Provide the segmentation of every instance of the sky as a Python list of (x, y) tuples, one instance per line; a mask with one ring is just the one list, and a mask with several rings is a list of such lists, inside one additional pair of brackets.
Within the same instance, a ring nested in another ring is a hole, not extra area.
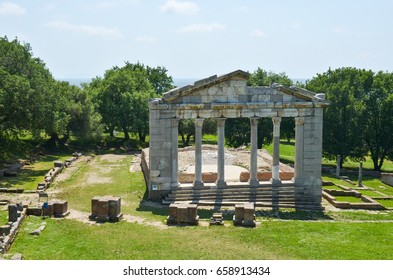
[(43, 60), (56, 79), (89, 79), (104, 75), (105, 71), (115, 66), (123, 66), (125, 61), (133, 63), (140, 62), (151, 67), (162, 66), (168, 70), (168, 74), (175, 78), (201, 78), (228, 73), (239, 69), (252, 72), (259, 68), (280, 73), (284, 72), (290, 77), (296, 79), (309, 79), (332, 68), (353, 67), (393, 72), (393, 0), (321, 0), (278, 0), (274, 1), (256, 0), (185, 0), (64, 0), (0, 1), (0, 37), (6, 36), (10, 39), (18, 38), (22, 42), (29, 43), (35, 56)]

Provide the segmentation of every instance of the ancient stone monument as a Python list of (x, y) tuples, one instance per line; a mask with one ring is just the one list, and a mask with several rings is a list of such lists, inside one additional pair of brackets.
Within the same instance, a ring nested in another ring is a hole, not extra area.
[(169, 206), (169, 215), (167, 218), (167, 225), (198, 225), (199, 220), (199, 216), (197, 214), (197, 210), (198, 206), (196, 204), (180, 203), (174, 203)]
[(121, 210), (121, 201), (120, 197), (109, 196), (97, 197), (92, 197), (91, 203), (92, 201), (92, 213), (89, 217), (89, 219), (99, 222), (117, 222), (121, 219), (122, 215)]
[(244, 204), (239, 204), (235, 205), (235, 214), (233, 217), (233, 222), (235, 226), (254, 227), (256, 226), (255, 211), (255, 205), (252, 203), (242, 203)]
[(202, 163), (201, 150), (203, 121), (208, 118), (217, 118), (218, 136), (217, 179), (213, 188), (224, 189), (229, 186), (225, 178), (225, 155), (224, 151), (225, 125), (226, 118), (234, 118), (245, 117), (250, 119), (251, 131), (251, 149), (249, 187), (260, 188), (257, 170), (257, 123), (259, 118), (271, 118), (273, 125), (273, 157), (272, 176), (270, 180), (270, 186), (280, 187), (283, 183), (279, 176), (279, 151), (280, 125), (282, 118), (295, 118), (295, 170), (293, 180), (285, 182), (287, 186), (291, 184), (295, 188), (296, 196), (296, 204), (302, 205), (306, 201), (308, 206), (313, 209), (320, 207), (322, 194), (321, 165), (322, 151), (322, 130), (323, 108), (329, 105), (324, 94), (317, 94), (301, 88), (277, 85), (252, 87), (246, 85), (249, 73), (239, 70), (221, 76), (213, 76), (196, 82), (192, 85), (174, 89), (164, 94), (162, 98), (149, 101), (150, 121), (150, 131), (149, 174), (145, 175), (150, 199), (160, 201), (166, 195), (182, 187), (179, 183), (178, 164), (178, 127), (180, 119), (195, 119), (195, 176), (192, 186), (202, 188), (206, 185), (202, 179)]

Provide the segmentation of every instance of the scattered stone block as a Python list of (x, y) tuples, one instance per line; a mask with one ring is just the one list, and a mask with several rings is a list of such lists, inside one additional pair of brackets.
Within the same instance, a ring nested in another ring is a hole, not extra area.
[(210, 219), (210, 225), (224, 225), (223, 217), (222, 213), (213, 213), (212, 217)]
[(112, 196), (105, 196), (101, 197), (92, 197), (92, 213), (89, 217), (89, 219), (99, 222), (117, 222), (121, 219), (122, 215), (121, 210), (121, 198)]
[[(53, 202), (53, 216), (58, 218), (63, 217), (64, 217), (69, 214), (68, 207), (68, 202), (65, 200), (58, 200)], [(49, 209), (49, 203), (48, 205), (48, 211)]]
[(233, 217), (233, 222), (235, 226), (254, 227), (256, 226), (255, 217), (255, 208), (254, 203), (246, 203), (242, 204), (236, 204), (235, 207), (235, 214)]
[(82, 153), (76, 152), (75, 152), (71, 155), (74, 157), (78, 158), (82, 156)]
[(11, 227), (11, 226), (7, 224), (8, 225), (4, 225), (0, 226), (0, 236), (4, 235), (8, 235), (10, 233)]
[(170, 205), (169, 210), (169, 215), (167, 218), (167, 224), (170, 225), (178, 224), (179, 225), (198, 225), (199, 220), (199, 216), (197, 214), (197, 207), (199, 207), (195, 204), (181, 203), (174, 203)]
[(62, 168), (64, 167), (64, 163), (61, 161), (54, 161), (54, 167), (57, 168), (55, 167)]
[(23, 260), (23, 255), (19, 253), (17, 253), (10, 259), (13, 260)]
[(38, 229), (37, 227), (37, 229), (30, 232), (30, 235), (40, 235), (45, 228), (46, 227), (46, 223), (44, 224), (43, 222)]
[(11, 222), (16, 222), (18, 218), (18, 209), (17, 205), (13, 204), (9, 204), (8, 207), (8, 221)]

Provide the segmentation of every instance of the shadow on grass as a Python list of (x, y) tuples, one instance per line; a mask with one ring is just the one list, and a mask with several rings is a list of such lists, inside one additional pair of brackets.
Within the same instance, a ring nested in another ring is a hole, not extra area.
[[(312, 221), (321, 220), (325, 221), (334, 220), (334, 218), (328, 215), (322, 211), (303, 211), (277, 210), (256, 210), (256, 216), (263, 219), (295, 220)], [(136, 210), (142, 212), (147, 212), (152, 214), (158, 216), (165, 218), (169, 215), (169, 207), (160, 204), (154, 205), (150, 203), (146, 205), (143, 199)], [(228, 221), (232, 221), (234, 213), (234, 209), (232, 210), (220, 210), (216, 208), (212, 207), (211, 209), (201, 208), (198, 209), (198, 214), (200, 219), (205, 220), (209, 220), (213, 215), (213, 213), (220, 212), (223, 214), (223, 220)]]
[(334, 220), (333, 218), (322, 211), (284, 211), (264, 210), (260, 210), (256, 211), (256, 216), (262, 218), (272, 219), (272, 218), (276, 219), (287, 220), (303, 220), (305, 221), (310, 220), (308, 221), (323, 220), (325, 221), (330, 220)]

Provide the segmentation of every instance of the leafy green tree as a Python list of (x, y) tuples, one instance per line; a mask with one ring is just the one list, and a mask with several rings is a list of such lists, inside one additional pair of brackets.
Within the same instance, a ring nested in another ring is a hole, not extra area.
[(366, 93), (362, 101), (362, 106), (361, 115), (359, 121), (361, 125), (361, 134), (363, 137), (364, 142), (370, 153), (374, 166), (374, 170), (380, 171), (386, 158), (393, 150), (393, 74), (391, 73), (379, 72), (374, 75), (372, 89)]
[(195, 124), (193, 119), (181, 119), (179, 123), (178, 131), (181, 136), (183, 147), (189, 146), (190, 144), (191, 136), (194, 136), (195, 132)]
[(318, 75), (306, 83), (307, 89), (317, 92), (322, 92), (326, 94), (326, 98), (332, 103), (324, 110), (323, 139), (323, 152), (325, 157), (332, 159), (341, 156), (341, 166), (347, 157), (354, 159), (361, 159), (367, 155), (367, 147), (365, 147), (362, 134), (364, 128), (359, 119), (364, 107), (363, 100), (367, 94), (371, 92), (373, 84), (373, 77), (374, 73), (370, 71), (347, 67), (333, 70), (330, 69), (326, 72)]
[(71, 85), (67, 82), (60, 82), (64, 88), (64, 93), (67, 97), (68, 104), (67, 113), (70, 119), (66, 128), (66, 132), (64, 136), (64, 140), (69, 139), (71, 133), (83, 142), (88, 142), (100, 138), (102, 133), (101, 116), (97, 111), (92, 100), (92, 96), (90, 95), (88, 90), (79, 88), (78, 86)]
[(65, 99), (57, 90), (56, 83), (52, 75), (46, 67), (43, 61), (34, 57), (29, 44), (22, 44), (16, 39), (9, 41), (6, 36), (0, 39), (0, 74), (1, 78), (0, 85), (0, 124), (1, 130), (7, 134), (11, 134), (15, 135), (22, 131), (30, 131), (35, 137), (39, 137), (41, 132), (44, 131), (53, 137), (59, 132), (62, 132), (67, 124), (68, 118), (64, 112), (65, 106)]
[[(89, 90), (96, 96), (96, 101), (98, 105), (98, 110), (102, 117), (102, 120), (112, 137), (115, 128), (118, 127), (123, 131), (126, 140), (130, 139), (129, 132), (133, 132), (138, 134), (140, 140), (144, 141), (148, 132), (148, 100), (157, 96), (157, 90), (165, 90), (169, 87), (165, 82), (172, 81), (171, 77), (167, 76), (165, 68), (151, 68), (139, 63), (133, 64), (126, 62), (125, 66), (121, 67), (114, 67), (105, 73), (104, 78), (93, 80), (92, 84), (88, 86)], [(150, 73), (154, 73), (154, 77), (150, 77)], [(150, 80), (155, 81), (154, 86)], [(151, 70), (156, 69), (156, 71)]]

